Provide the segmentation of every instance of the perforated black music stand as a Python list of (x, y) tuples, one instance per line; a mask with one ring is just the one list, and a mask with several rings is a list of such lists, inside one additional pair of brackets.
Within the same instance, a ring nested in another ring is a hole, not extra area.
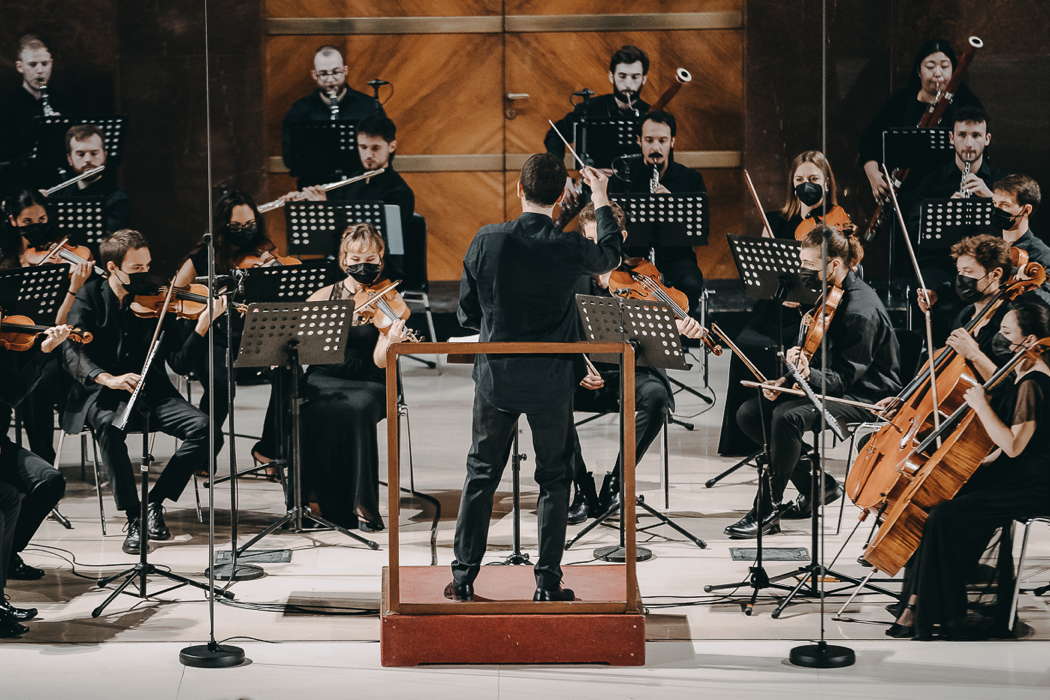
[(818, 294), (797, 283), (800, 242), (788, 239), (737, 236), (729, 234), (727, 240), (746, 295), (757, 300), (769, 300), (777, 298), (782, 301), (791, 301), (812, 306), (816, 301)]
[(294, 265), (253, 268), (241, 271), (244, 277), (243, 286), (243, 296), (240, 300), (246, 303), (296, 302), (304, 301), (315, 291), (338, 281), (342, 278), (334, 261), (328, 260), (309, 260), (300, 265)]
[(105, 226), (105, 199), (100, 196), (84, 196), (72, 198), (52, 200), (50, 205), (56, 216), (56, 225), (63, 236), (68, 236), (72, 244), (85, 245), (96, 248), (107, 233)]
[[(655, 302), (576, 294), (576, 302), (580, 315), (585, 339), (592, 342), (631, 343), (635, 349), (637, 365), (670, 369), (687, 369), (674, 314), (664, 305)], [(636, 504), (658, 520), (686, 537), (700, 548), (706, 548), (706, 543), (645, 502), (643, 495), (637, 495)], [(601, 547), (594, 551), (595, 558), (607, 561), (625, 561), (625, 530), (622, 516), (619, 525), (620, 540), (618, 545)], [(588, 533), (622, 510), (621, 499), (614, 504), (565, 544), (567, 550)], [(594, 355), (594, 361), (620, 363), (622, 379), (622, 355)], [(652, 552), (646, 548), (638, 546), (636, 559), (643, 561), (651, 558)], [(624, 484), (623, 459), (621, 454), (619, 461), (621, 492)], [(621, 380), (621, 403), (624, 388)]]
[(20, 268), (0, 272), (0, 303), (7, 314), (28, 316), (36, 323), (43, 325), (50, 325), (55, 317), (68, 289), (68, 266), (64, 264), (48, 265)]
[(110, 166), (115, 166), (121, 159), (124, 151), (128, 120), (127, 116), (110, 114), (75, 116), (59, 115), (34, 117), (35, 125), (35, 139), (32, 157), (36, 159), (47, 167), (59, 168), (67, 165), (65, 135), (71, 126), (90, 125), (97, 126), (103, 132), (107, 159)]
[(632, 119), (604, 118), (588, 118), (575, 120), (573, 136), (578, 152), (585, 161), (599, 168), (611, 168), (615, 160), (623, 156), (640, 152), (636, 133), (637, 121)]
[(950, 132), (943, 128), (896, 127), (882, 131), (882, 141), (883, 163), (891, 170), (898, 168), (910, 168), (932, 164), (942, 161), (955, 150), (949, 139)]
[(300, 184), (314, 184), (348, 175), (360, 166), (356, 143), (356, 123), (349, 121), (338, 120), (312, 121), (288, 121), (290, 153), (294, 162), (305, 164), (296, 174), (301, 180)]
[(341, 235), (348, 225), (356, 223), (369, 223), (376, 227), (385, 240), (388, 255), (404, 255), (404, 243), (399, 207), (374, 200), (357, 200), (353, 201), (311, 201), (289, 202), (284, 206), (287, 225), (289, 252), (297, 254), (334, 254), (337, 249)]
[(302, 501), (301, 420), (300, 412), (302, 363), (313, 365), (339, 364), (344, 361), (354, 305), (352, 299), (293, 303), (251, 304), (246, 313), (245, 326), (235, 367), (262, 367), (281, 366), (289, 371), (290, 379), (286, 400), (291, 408), (290, 449), (284, 459), (291, 469), (293, 493), (292, 503), (286, 514), (260, 532), (237, 550), (239, 557), (255, 543), (289, 523), (295, 532), (302, 532), (305, 518), (337, 531), (374, 550), (379, 548), (377, 544), (304, 508)]
[(920, 246), (930, 246), (947, 247), (967, 236), (991, 232), (994, 206), (989, 198), (956, 198), (954, 199), (927, 199), (922, 202), (920, 208), (920, 222), (918, 240)]
[(708, 200), (706, 192), (692, 193), (611, 195), (610, 199), (622, 207), (628, 219), (628, 237), (624, 244), (625, 248), (661, 246), (687, 246), (706, 245), (709, 231)]

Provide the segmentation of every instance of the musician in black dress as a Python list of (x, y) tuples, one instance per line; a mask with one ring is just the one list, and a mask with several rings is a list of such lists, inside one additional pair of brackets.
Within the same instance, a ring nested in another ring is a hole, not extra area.
[[(860, 243), (855, 234), (822, 225), (808, 232), (799, 251), (802, 283), (819, 292), (825, 279), (828, 288), (840, 287), (843, 293), (826, 334), (828, 365), (822, 368), (819, 349), (808, 362), (799, 345), (786, 351), (786, 358), (818, 393), (826, 391), (827, 396), (869, 403), (897, 393), (901, 387), (898, 344), (888, 314), (876, 292), (853, 271), (863, 255)], [(763, 391), (763, 398), (754, 397), (741, 406), (736, 417), (742, 430), (760, 445), (768, 435), (770, 482), (762, 489), (763, 501), (737, 522), (725, 528), (726, 535), (733, 539), (754, 538), (761, 526), (764, 535), (780, 532), (780, 518), (797, 519), (810, 517), (811, 508), (820, 506), (819, 498), (810, 493), (810, 461), (802, 456), (807, 433), (819, 427), (822, 417), (806, 398)], [(875, 415), (865, 408), (828, 401), (825, 405), (829, 413), (840, 423), (871, 421)], [(825, 472), (824, 504), (842, 496), (842, 489), (834, 478)], [(785, 506), (780, 505), (789, 479), (799, 492), (798, 499)], [(792, 385), (791, 379), (782, 377), (776, 383)], [(827, 253), (826, 266), (821, 258), (825, 242)], [(761, 522), (756, 513), (756, 507), (762, 511)]]
[[(313, 365), (306, 372), (304, 392), (302, 450), (304, 493), (307, 501), (318, 506), (320, 515), (341, 526), (369, 531), (383, 530), (385, 526), (379, 511), (378, 473), (379, 455), (376, 427), (386, 416), (385, 373), (388, 346), (406, 339), (404, 321), (397, 320), (381, 333), (373, 323), (356, 324), (350, 329), (345, 362), (337, 365)], [(308, 300), (352, 299), (359, 290), (380, 280), (383, 272), (384, 243), (379, 232), (369, 224), (353, 224), (343, 233), (339, 250), (339, 264), (347, 276), (344, 280), (314, 292)]]
[[(19, 555), (48, 514), (64, 494), (65, 482), (60, 472), (33, 452), (19, 447), (9, 439), (6, 430), (0, 435), (0, 638), (14, 637), (28, 631), (21, 623), (33, 619), (38, 611), (32, 608), (17, 608), (9, 602), (4, 592), (6, 580), (34, 580), (42, 577), (45, 571), (25, 564)], [(41, 335), (30, 350), (19, 352), (0, 349), (0, 405), (11, 409), (33, 390), (47, 366), (55, 362), (56, 350), (69, 334), (69, 325), (51, 327)]]
[[(988, 395), (982, 387), (969, 388), (964, 398), (996, 447), (954, 498), (931, 508), (919, 547), (907, 567), (902, 596), (904, 604), (897, 621), (886, 633), (895, 637), (975, 639), (1013, 635), (1012, 595), (1014, 586), (1011, 521), (1050, 515), (1050, 387), (1050, 370), (1045, 349), (1039, 348), (1016, 365), (1013, 374)], [(1050, 337), (1050, 309), (1037, 302), (1016, 302), (1003, 319), (1000, 331), (1014, 353), (1035, 346), (1036, 341)], [(990, 542), (997, 529), (1001, 529), (993, 579), (983, 587), (994, 592), (994, 601), (972, 612), (967, 589)]]
[[(999, 179), (992, 184), (993, 215), (995, 219), (993, 228), (1001, 230), (1004, 241), (1009, 245), (1020, 249), (1026, 252), (1030, 261), (1041, 264), (1046, 269), (1050, 269), (1050, 247), (1030, 229), (1031, 218), (1041, 202), (1041, 191), (1037, 182), (1032, 178), (1023, 174), (1010, 174)], [(1050, 305), (1050, 278), (1040, 289), (1034, 290), (1033, 295), (1045, 304)]]
[[(765, 212), (771, 230), (762, 234), (795, 241), (797, 232), (805, 221), (812, 226), (828, 218), (848, 218), (838, 204), (836, 179), (829, 161), (821, 151), (803, 151), (792, 160), (788, 173), (783, 207)], [(785, 349), (796, 341), (800, 318), (797, 303), (762, 300), (753, 305), (746, 324), (733, 340), (766, 376), (776, 376), (781, 369), (775, 354), (777, 348)], [(730, 361), (730, 374), (725, 397), (725, 406), (718, 450), (720, 455), (733, 456), (753, 453), (759, 447), (740, 428), (735, 419), (740, 405), (753, 396), (753, 390), (740, 386), (740, 380), (753, 378), (740, 359), (733, 355)]]
[(65, 135), (66, 149), (68, 167), (59, 172), (55, 184), (81, 174), (99, 166), (106, 166), (105, 170), (91, 178), (82, 180), (51, 195), (58, 200), (72, 200), (90, 198), (101, 198), (103, 206), (104, 232), (108, 234), (129, 226), (130, 206), (128, 195), (119, 186), (116, 170), (112, 167), (107, 154), (104, 133), (98, 126), (88, 124), (72, 126)]
[(340, 179), (354, 171), (361, 163), (353, 152), (333, 171), (324, 163), (313, 162), (308, 155), (296, 152), (293, 142), (292, 132), (294, 124), (304, 122), (342, 121), (356, 123), (373, 113), (383, 114), (383, 108), (377, 100), (350, 87), (347, 83), (348, 70), (341, 51), (334, 46), (326, 45), (316, 49), (310, 74), (318, 89), (296, 101), (286, 114), (282, 123), (282, 151), (283, 159), (292, 176), (297, 178), (299, 188)]
[[(482, 227), (473, 239), (464, 260), (458, 315), (462, 326), (479, 329), (481, 342), (572, 342), (579, 333), (574, 288), (580, 275), (606, 273), (621, 261), (621, 234), (608, 204), (606, 175), (587, 167), (581, 173), (592, 190), (598, 225), (598, 244), (555, 227), (550, 216), (562, 193), (566, 172), (563, 164), (550, 154), (536, 154), (525, 160), (517, 187), (522, 213), (515, 221)], [(561, 588), (561, 568), (573, 467), (572, 400), (576, 381), (575, 358), (539, 355), (516, 356), (478, 355), (473, 368), (476, 385), (473, 413), (473, 441), (467, 460), (467, 473), (457, 520), (452, 580), (444, 595), (457, 600), (472, 600), (474, 582), (485, 554), (493, 497), (509, 455), (513, 430), (524, 413), (532, 429), (539, 497), (538, 501), (539, 557), (534, 570), (537, 584), (534, 601), (573, 600), (572, 590)]]

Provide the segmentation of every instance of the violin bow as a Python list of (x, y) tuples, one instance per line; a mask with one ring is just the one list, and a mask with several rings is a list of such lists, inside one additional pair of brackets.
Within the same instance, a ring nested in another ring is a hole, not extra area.
[[(929, 372), (932, 402), (933, 400), (932, 415), (935, 431), (939, 430), (940, 424), (939, 399), (937, 389), (936, 380), (933, 336), (932, 331), (932, 319), (929, 304), (929, 298), (927, 295), (924, 313), (926, 341), (929, 358)], [(927, 288), (900, 208), (895, 189), (891, 186), (889, 191), (897, 221), (900, 226), (906, 249), (922, 292), (925, 296)], [(892, 182), (888, 168), (884, 162), (882, 168), (888, 182)]]
[(760, 216), (764, 226), (763, 237), (773, 238), (774, 236), (767, 217), (751, 178), (746, 168), (743, 171), (746, 184), (754, 204)]
[(751, 360), (746, 355), (728, 336), (717, 324), (712, 322), (710, 326), (710, 330), (721, 338), (726, 345), (741, 361), (750, 372), (755, 376), (759, 383), (768, 385), (769, 381), (765, 376)]

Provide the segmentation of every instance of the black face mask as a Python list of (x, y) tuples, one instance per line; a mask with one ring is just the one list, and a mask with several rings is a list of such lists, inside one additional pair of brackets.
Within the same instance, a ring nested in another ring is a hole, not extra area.
[(243, 249), (249, 247), (256, 239), (258, 235), (258, 226), (254, 221), (246, 225), (227, 225), (226, 230), (226, 238), (229, 243), (235, 247)]
[(817, 204), (823, 199), (824, 191), (820, 185), (810, 182), (804, 182), (796, 186), (794, 191), (797, 198), (804, 204), (811, 207)]
[(983, 292), (978, 289), (978, 283), (985, 277), (975, 278), (957, 274), (954, 283), (954, 288), (961, 301), (966, 304), (972, 304), (980, 300), (983, 296)]
[(993, 228), (1004, 231), (1013, 228), (1015, 221), (1020, 214), (1013, 214), (994, 206), (992, 213), (992, 222)]
[(822, 282), (818, 270), (806, 268), (800, 268), (797, 275), (801, 285), (806, 289), (815, 293), (819, 293), (822, 288)]
[(36, 223), (23, 226), (18, 229), (19, 233), (26, 238), (30, 246), (34, 248), (46, 248), (54, 239), (54, 228), (53, 224), (49, 222), (43, 223)]
[(381, 265), (373, 263), (358, 263), (347, 267), (347, 274), (360, 284), (367, 285), (371, 284), (377, 280), (381, 271)]
[(1003, 336), (1000, 332), (996, 332), (991, 341), (991, 349), (994, 356), (1002, 358), (1012, 356), (1015, 352), (1013, 343)]
[(128, 282), (121, 281), (122, 285), (127, 292), (134, 295), (150, 294), (156, 291), (157, 287), (150, 280), (150, 273), (147, 271), (130, 273), (121, 271), (121, 276), (128, 276)]

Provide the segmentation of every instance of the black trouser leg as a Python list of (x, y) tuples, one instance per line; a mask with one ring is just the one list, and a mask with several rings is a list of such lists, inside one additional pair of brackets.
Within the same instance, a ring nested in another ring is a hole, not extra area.
[(562, 406), (556, 406), (542, 413), (531, 413), (527, 416), (533, 436), (533, 446), (536, 458), (535, 478), (540, 489), (537, 507), (539, 542), (539, 557), (534, 570), (538, 587), (555, 588), (560, 584), (562, 577), (560, 564), (564, 550), (573, 459), (571, 404), (567, 402)]
[(22, 496), (12, 484), (0, 481), (0, 596), (2, 596), (5, 588), (8, 569), (14, 554), (13, 544), (17, 521), (18, 521)]
[[(215, 392), (215, 413), (214, 417), (217, 434), (217, 440), (223, 439), (222, 428), (228, 416), (228, 402), (229, 398), (228, 385), (228, 371), (226, 365), (226, 346), (218, 345), (215, 349), (214, 378)], [(210, 398), (207, 369), (207, 357), (206, 355), (194, 370), (202, 384), (203, 389), (200, 400), (197, 405), (200, 411), (207, 414)]]
[(132, 516), (139, 512), (139, 498), (126, 442), (126, 435), (111, 424), (120, 417), (115, 410), (100, 407), (96, 404), (88, 411), (86, 419), (93, 431), (104, 465), (108, 471), (116, 505), (118, 509)]
[(452, 564), (453, 579), (459, 584), (472, 583), (477, 575), (486, 549), (493, 497), (508, 459), (518, 414), (502, 411), (494, 406), (476, 390), (473, 407), (472, 442), (466, 465), (467, 469), (457, 521), (454, 548), (456, 558)]
[[(178, 438), (182, 442), (151, 489), (149, 499), (152, 503), (160, 503), (166, 498), (176, 502), (196, 469), (205, 467), (208, 462), (208, 417), (178, 395), (152, 400), (150, 408), (150, 428)], [(222, 446), (216, 438), (216, 451)]]
[(24, 495), (20, 514), (14, 530), (14, 553), (23, 551), (44, 520), (65, 494), (65, 480), (61, 473), (39, 456), (25, 449), (17, 448), (12, 445), (10, 459), (5, 455), (5, 470), (13, 483)]

